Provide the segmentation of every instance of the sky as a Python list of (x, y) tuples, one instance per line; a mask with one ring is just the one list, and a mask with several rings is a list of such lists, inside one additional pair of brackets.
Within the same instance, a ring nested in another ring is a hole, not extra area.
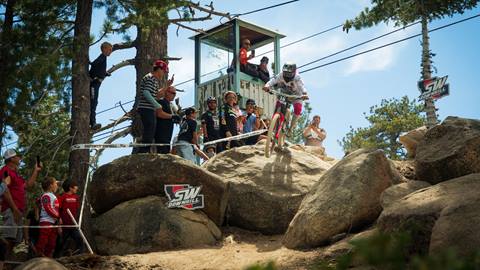
[[(415, 38), (407, 41), (347, 60), (307, 72), (301, 75), (309, 94), (312, 108), (312, 115), (321, 115), (321, 126), (328, 132), (324, 145), (328, 155), (339, 159), (344, 155), (339, 142), (352, 127), (364, 127), (368, 125), (363, 113), (369, 111), (370, 107), (380, 103), (382, 99), (399, 98), (406, 95), (411, 99), (419, 97), (417, 82), (420, 78), (420, 61), (421, 53), (420, 38)], [(432, 59), (438, 71), (437, 76), (449, 76), (447, 81), (450, 85), (450, 95), (441, 99), (436, 103), (440, 120), (453, 116), (480, 119), (478, 80), (480, 56), (480, 17), (432, 33), (430, 33), (431, 51), (437, 55)], [(283, 45), (340, 24), (346, 20), (354, 17), (371, 2), (366, 0), (321, 1), (317, 0), (301, 0), (290, 4), (244, 16), (242, 19), (279, 32), (287, 36), (280, 41)], [(285, 48), (280, 51), (281, 62), (293, 61), (300, 65), (311, 61), (395, 29), (394, 24), (380, 24), (371, 28), (345, 33), (340, 28)], [(174, 73), (176, 83), (192, 79), (194, 74), (194, 42), (188, 38), (196, 33), (181, 28), (176, 35), (177, 28), (172, 25), (168, 31), (168, 51), (170, 56), (181, 57), (180, 61), (170, 62), (170, 74)], [(125, 102), (133, 99), (135, 94), (135, 71), (133, 67), (126, 67), (116, 72), (102, 83), (97, 112), (113, 106), (120, 101)], [(216, 10), (233, 14), (245, 12), (284, 2), (280, 0), (244, 0), (240, 1), (224, 0), (215, 0), (214, 5)], [(420, 32), (420, 25), (415, 25), (402, 31), (317, 63), (308, 67), (321, 64), (400, 39)], [(123, 60), (133, 58), (135, 54), (135, 49), (115, 51), (108, 59), (108, 68)], [(93, 13), (92, 34), (99, 37), (106, 11), (97, 8)], [(194, 105), (194, 83), (189, 83), (181, 86), (186, 92), (177, 94), (180, 98), (183, 105)], [(430, 28), (439, 26), (480, 13), (480, 7), (460, 15), (435, 21), (429, 24)], [(131, 149), (107, 149), (100, 158), (101, 164), (130, 153)], [(97, 115), (97, 121), (105, 125), (122, 115), (121, 108)], [(219, 24), (219, 18), (214, 18), (210, 21), (193, 23), (188, 26), (206, 29)], [(96, 59), (100, 51), (99, 44), (90, 48), (90, 60)], [(104, 40), (113, 43), (122, 41), (120, 36), (109, 36)], [(116, 142), (130, 142), (132, 137), (128, 136)], [(131, 105), (125, 105), (129, 111)], [(211, 1), (200, 1), (204, 4)], [(215, 70), (216, 66), (208, 70)]]

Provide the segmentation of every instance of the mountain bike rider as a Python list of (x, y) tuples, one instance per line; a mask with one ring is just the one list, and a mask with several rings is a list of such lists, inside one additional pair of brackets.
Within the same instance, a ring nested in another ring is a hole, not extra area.
[[(297, 122), (301, 115), (302, 111), (302, 101), (308, 99), (308, 96), (302, 80), (299, 74), (297, 74), (297, 68), (295, 63), (288, 62), (283, 65), (282, 72), (277, 75), (273, 78), (268, 81), (262, 89), (267, 92), (272, 88), (278, 88), (282, 89), (282, 93), (290, 95), (302, 96), (292, 101), (293, 107), (293, 117), (291, 122), (290, 127), (287, 133), (287, 137), (291, 137), (294, 128)], [(278, 100), (279, 97), (277, 95), (277, 101), (275, 111), (282, 105)]]

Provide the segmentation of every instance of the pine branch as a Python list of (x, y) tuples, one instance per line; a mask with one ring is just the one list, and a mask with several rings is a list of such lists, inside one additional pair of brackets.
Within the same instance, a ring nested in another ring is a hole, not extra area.
[(125, 60), (117, 64), (112, 66), (111, 68), (107, 70), (107, 73), (111, 74), (117, 70), (121, 68), (127, 66), (136, 64), (135, 63), (135, 58), (131, 59)]
[(112, 52), (118, 50), (127, 49), (131, 48), (136, 47), (137, 43), (137, 39), (134, 39), (136, 40), (130, 42), (118, 43), (113, 45)]
[(202, 29), (198, 29), (187, 26), (178, 22), (170, 22), (178, 26), (177, 29), (176, 33), (178, 37), (178, 32), (180, 28), (184, 28), (195, 32), (201, 33), (205, 33), (206, 32)]

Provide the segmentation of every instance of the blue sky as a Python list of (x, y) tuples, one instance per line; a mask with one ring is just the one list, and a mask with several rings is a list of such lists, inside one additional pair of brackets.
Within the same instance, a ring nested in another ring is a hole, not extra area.
[[(328, 135), (324, 144), (329, 155), (338, 158), (343, 157), (343, 152), (337, 141), (341, 139), (348, 131), (350, 126), (357, 127), (368, 125), (362, 112), (368, 112), (370, 107), (378, 103), (385, 98), (397, 98), (407, 95), (412, 99), (418, 97), (417, 82), (420, 77), (420, 38), (415, 38), (408, 41), (302, 74), (303, 79), (309, 92), (313, 113), (322, 116), (321, 126), (326, 129)], [(438, 55), (433, 59), (439, 76), (449, 75), (451, 95), (438, 101), (440, 120), (450, 115), (480, 119), (480, 110), (478, 104), (480, 93), (477, 84), (480, 41), (480, 18), (471, 20), (430, 34), (431, 50)], [(302, 0), (291, 4), (241, 17), (243, 19), (287, 35), (280, 43), (285, 44), (342, 23), (347, 19), (355, 16), (370, 2), (361, 0), (331, 1)], [(291, 60), (300, 65), (384, 33), (394, 29), (394, 25), (380, 25), (360, 31), (351, 31), (347, 34), (339, 29), (282, 49), (281, 54), (282, 62)], [(193, 78), (194, 70), (194, 43), (188, 38), (195, 33), (181, 29), (177, 37), (175, 27), (170, 25), (168, 43), (170, 56), (182, 57), (181, 61), (171, 63), (170, 69), (177, 83)], [(133, 67), (127, 67), (117, 72), (105, 81), (101, 88), (98, 111), (112, 106), (120, 100), (125, 101), (133, 99), (135, 91), (135, 71)], [(216, 10), (240, 13), (279, 3), (284, 1), (258, 1), (250, 0), (236, 1), (218, 0), (214, 2)], [(416, 25), (387, 37), (318, 63), (322, 64), (361, 51), (406, 37), (410, 35), (420, 33), (420, 26)], [(134, 56), (135, 50), (113, 52), (108, 61), (109, 66)], [(432, 22), (430, 28), (446, 24), (462, 18), (480, 13), (480, 7), (461, 15)], [(180, 86), (187, 91), (179, 95), (183, 104), (193, 105), (194, 87), (192, 83)], [(128, 154), (130, 150), (117, 150), (107, 149), (99, 162), (104, 163), (124, 154)], [(98, 36), (104, 17), (104, 10), (95, 10), (92, 33)], [(98, 120), (104, 125), (121, 115), (122, 111), (118, 109), (100, 115)], [(190, 24), (194, 27), (207, 29), (218, 24), (218, 18), (210, 21)], [(91, 48), (90, 57), (94, 60), (100, 49), (96, 46)], [(120, 42), (120, 37), (111, 36), (106, 39), (111, 42)], [(119, 142), (130, 142), (132, 137), (127, 137)]]
[[(327, 130), (327, 138), (324, 144), (329, 155), (339, 159), (344, 155), (338, 141), (348, 132), (350, 126), (357, 127), (368, 125), (362, 112), (368, 112), (370, 107), (379, 103), (384, 98), (399, 98), (407, 94), (411, 99), (418, 97), (417, 82), (420, 77), (420, 38), (415, 38), (408, 41), (302, 74), (303, 79), (309, 92), (313, 113), (322, 116), (321, 126)], [(480, 97), (477, 80), (480, 57), (480, 18), (471, 20), (430, 34), (431, 50), (438, 55), (433, 59), (439, 76), (448, 75), (451, 95), (437, 102), (438, 112), (441, 120), (450, 115), (480, 119), (480, 110), (478, 104)], [(342, 23), (347, 19), (355, 17), (370, 2), (365, 0), (326, 1), (302, 0), (291, 4), (241, 17), (243, 19), (274, 30), (286, 35), (280, 44), (285, 44)], [(368, 29), (346, 33), (339, 29), (286, 48), (281, 51), (282, 62), (290, 60), (300, 65), (394, 29), (393, 25), (382, 24)], [(170, 26), (168, 42), (170, 56), (182, 57), (181, 61), (171, 63), (170, 68), (177, 83), (194, 77), (194, 43), (189, 39), (194, 33), (188, 30), (180, 30), (177, 37), (175, 26)], [(110, 107), (119, 101), (129, 101), (135, 97), (135, 71), (133, 67), (127, 67), (116, 72), (102, 84), (97, 112)], [(216, 10), (240, 13), (283, 2), (278, 0), (272, 1), (245, 0), (241, 1), (215, 0), (214, 5)], [(420, 26), (417, 25), (387, 37), (318, 63), (323, 64), (342, 57), (415, 34), (420, 33)], [(134, 57), (135, 51), (132, 49), (114, 52), (108, 60), (108, 67), (121, 61)], [(432, 22), (428, 27), (432, 28), (463, 18), (480, 13), (480, 7), (460, 15)], [(102, 164), (115, 158), (129, 153), (131, 149), (107, 149), (99, 160)], [(99, 36), (105, 15), (104, 10), (94, 10), (92, 34)], [(187, 92), (179, 94), (183, 105), (193, 105), (194, 87), (192, 82), (181, 86)], [(97, 121), (105, 125), (122, 114), (120, 108), (99, 115)], [(209, 21), (189, 25), (193, 27), (207, 29), (218, 24), (218, 17)], [(90, 60), (95, 59), (99, 53), (99, 44), (90, 49)], [(120, 36), (109, 36), (105, 40), (113, 43), (121, 41)], [(129, 136), (117, 142), (130, 142), (132, 137)]]

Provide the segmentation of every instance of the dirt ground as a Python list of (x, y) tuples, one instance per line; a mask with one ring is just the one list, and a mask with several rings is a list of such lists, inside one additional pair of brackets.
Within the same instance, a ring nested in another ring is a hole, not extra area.
[(91, 269), (106, 270), (114, 269), (139, 270), (171, 270), (230, 269), (244, 269), (249, 266), (259, 263), (265, 264), (272, 260), (279, 269), (290, 269), (294, 270), (309, 269), (315, 269), (315, 265), (321, 258), (332, 258), (349, 250), (348, 237), (328, 247), (305, 251), (297, 251), (287, 249), (281, 245), (282, 235), (268, 236), (231, 227), (223, 230), (224, 239), (215, 246), (211, 246), (193, 249), (159, 252), (121, 256), (78, 256), (59, 259), (60, 262), (70, 269), (75, 270)]

